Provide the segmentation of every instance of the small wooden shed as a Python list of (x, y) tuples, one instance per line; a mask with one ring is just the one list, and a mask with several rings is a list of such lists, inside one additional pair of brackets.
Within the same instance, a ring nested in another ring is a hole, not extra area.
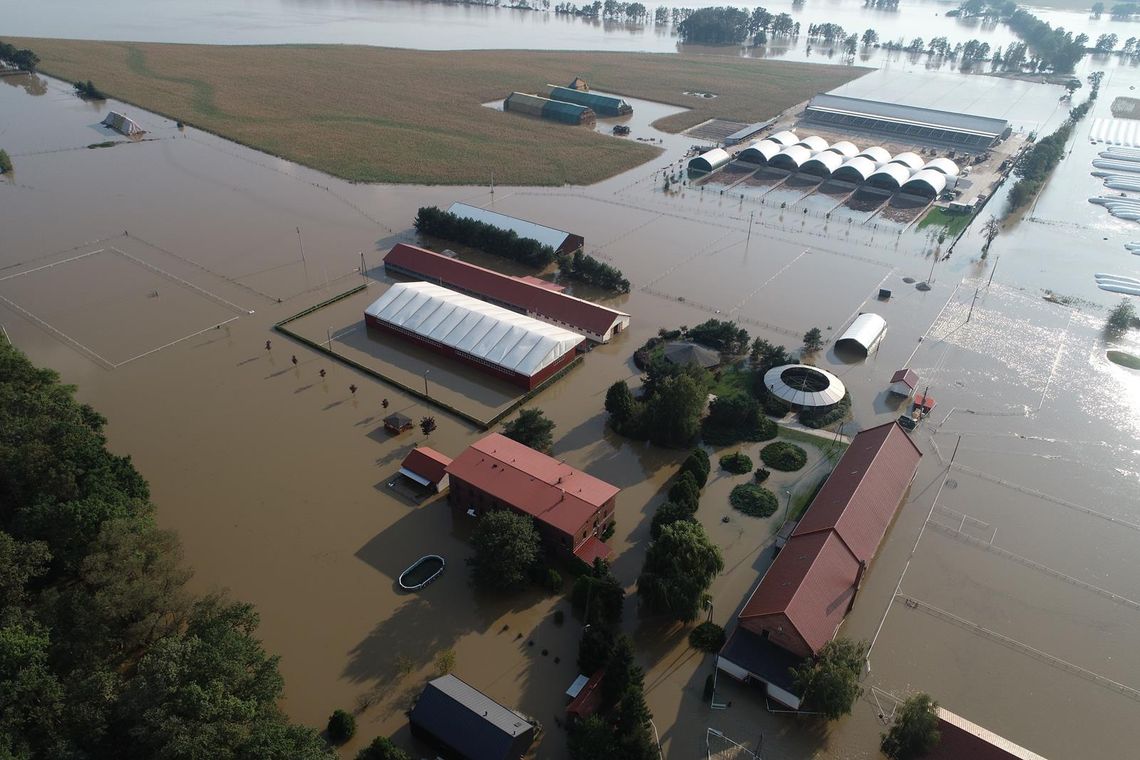
[(400, 413), (394, 413), (386, 417), (383, 421), (385, 429), (394, 434), (399, 434), (408, 430), (411, 430), (414, 426), (412, 419)]

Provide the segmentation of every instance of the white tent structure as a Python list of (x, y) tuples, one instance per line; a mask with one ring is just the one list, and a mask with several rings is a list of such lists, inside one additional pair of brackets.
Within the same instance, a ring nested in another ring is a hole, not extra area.
[(826, 150), (815, 154), (801, 166), (801, 170), (805, 173), (817, 175), (825, 178), (831, 176), (844, 162), (843, 156), (830, 150)]
[(785, 169), (793, 171), (798, 171), (802, 165), (812, 157), (813, 153), (810, 149), (800, 144), (796, 144), (785, 149), (771, 159), (769, 163), (772, 167)]
[(823, 138), (817, 135), (811, 135), (795, 144), (805, 147), (813, 153), (817, 153), (824, 150), (828, 149), (829, 143)]
[(759, 164), (765, 164), (773, 157), (783, 150), (783, 146), (771, 139), (756, 140), (750, 144), (737, 155), (737, 158), (742, 161)]
[(870, 158), (860, 155), (846, 161), (832, 173), (832, 179), (859, 184), (867, 181), (877, 170), (877, 164)]
[(899, 164), (904, 166), (912, 172), (916, 172), (924, 166), (925, 162), (918, 154), (908, 151), (897, 154), (893, 157), (889, 163), (894, 164)]
[(764, 378), (765, 387), (778, 398), (797, 407), (824, 407), (837, 403), (844, 397), (846, 390), (841, 380), (831, 373), (813, 366), (797, 364), (774, 367), (766, 372)]
[(880, 315), (868, 312), (860, 314), (851, 325), (837, 340), (835, 345), (837, 349), (851, 349), (865, 356), (875, 350), (885, 335), (887, 323)]
[(101, 123), (102, 126), (108, 127), (125, 136), (129, 137), (143, 134), (146, 132), (138, 124), (128, 117), (121, 113), (114, 111), (110, 111)]
[(932, 199), (938, 197), (947, 186), (947, 176), (936, 169), (922, 169), (916, 173), (900, 187), (902, 192), (919, 195)]
[(830, 145), (827, 149), (828, 151), (840, 154), (845, 159), (853, 158), (860, 153), (858, 149), (852, 142), (841, 140)]
[(891, 154), (884, 148), (880, 146), (872, 146), (867, 148), (858, 154), (860, 157), (864, 157), (874, 162), (877, 167), (887, 163), (891, 160)]
[(427, 282), (396, 283), (365, 310), (366, 317), (395, 329), (452, 349), (475, 359), (524, 376), (532, 376), (574, 350), (585, 339), (581, 335)]
[(700, 172), (709, 173), (729, 163), (732, 159), (732, 155), (721, 148), (714, 148), (690, 160), (688, 167), (689, 172)]
[(800, 138), (792, 131), (788, 130), (785, 130), (769, 136), (767, 139), (777, 143), (783, 147), (787, 147), (798, 142)]

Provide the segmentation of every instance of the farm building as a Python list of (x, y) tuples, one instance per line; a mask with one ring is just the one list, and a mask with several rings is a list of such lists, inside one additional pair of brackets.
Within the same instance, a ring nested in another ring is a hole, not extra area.
[(570, 364), (584, 340), (581, 335), (427, 282), (396, 283), (365, 310), (365, 321), (368, 326), (422, 345), (528, 390), (533, 389)]
[(425, 280), (523, 314), (538, 320), (582, 334), (596, 343), (605, 343), (629, 327), (631, 315), (563, 293), (550, 287), (551, 283), (529, 281), (536, 278), (515, 278), (421, 248), (401, 243), (392, 248), (383, 261), (388, 273)]
[(704, 173), (709, 173), (729, 163), (732, 159), (732, 155), (726, 151), (720, 148), (714, 148), (690, 160), (688, 166), (689, 172)]
[(1010, 133), (1007, 120), (918, 107), (825, 94), (820, 94), (812, 98), (804, 112), (804, 122), (845, 130), (856, 130), (903, 140), (961, 147), (980, 151), (988, 148)]
[(592, 92), (571, 88), (552, 85), (548, 85), (550, 98), (557, 101), (561, 101), (589, 108), (597, 115), (608, 117), (630, 115), (634, 109), (622, 98), (603, 95)]
[(110, 111), (101, 123), (101, 125), (108, 127), (123, 135), (128, 137), (142, 135), (145, 131), (138, 124), (128, 117), (118, 112)]
[(940, 740), (936, 747), (923, 756), (923, 760), (957, 760), (968, 757), (972, 760), (1046, 760), (1044, 757), (939, 706), (937, 711)]
[(773, 367), (764, 374), (764, 386), (776, 397), (799, 408), (813, 408), (833, 405), (842, 400), (846, 392), (845, 386), (839, 378), (827, 371), (810, 365), (794, 364)]
[(690, 342), (670, 342), (664, 347), (662, 355), (666, 361), (676, 365), (695, 365), (707, 369), (715, 368), (721, 364), (722, 360), (719, 353), (706, 347)]
[(752, 123), (725, 137), (723, 141), (724, 146), (728, 147), (737, 145), (748, 140), (772, 123), (775, 119), (771, 119), (765, 122)]
[(569, 254), (584, 247), (584, 238), (578, 235), (478, 207), (456, 202), (448, 208), (448, 212), (460, 217), (485, 223), (503, 230), (514, 232), (518, 237), (533, 239), (544, 245), (552, 247), (558, 254)]
[(811, 149), (800, 144), (796, 144), (786, 148), (776, 155), (769, 161), (769, 165), (775, 168), (779, 168), (794, 172), (799, 170), (802, 166), (812, 158), (813, 153)]
[(884, 319), (878, 315), (870, 312), (860, 314), (840, 337), (836, 341), (836, 348), (842, 350), (847, 349), (865, 356), (874, 351), (885, 336), (887, 325)]
[(933, 199), (937, 198), (947, 186), (948, 180), (946, 175), (934, 169), (923, 169), (914, 173), (900, 188), (901, 192)]
[(919, 380), (918, 374), (910, 368), (897, 370), (891, 377), (889, 391), (891, 393), (905, 397), (910, 397), (914, 392)]
[(601, 706), (601, 683), (605, 673), (605, 669), (599, 669), (591, 676), (579, 675), (567, 690), (566, 695), (570, 700), (566, 708), (567, 719), (573, 721), (582, 720), (596, 713)]
[(519, 113), (571, 125), (592, 125), (596, 123), (596, 113), (588, 107), (568, 102), (549, 99), (518, 92), (512, 92), (504, 101), (504, 110), (513, 113)]
[[(738, 626), (718, 657), (718, 668), (736, 678), (767, 683), (769, 696), (797, 710), (800, 701), (772, 671), (786, 670), (787, 653), (802, 659), (816, 654), (831, 639), (853, 604), (864, 575), (916, 474), (922, 454), (897, 423), (891, 422), (858, 433), (737, 616)], [(777, 657), (772, 652), (777, 648), (785, 651)]]
[(738, 159), (749, 163), (766, 164), (776, 155), (784, 149), (782, 145), (767, 137), (766, 139), (758, 140), (752, 142), (737, 155)]
[(410, 430), (414, 427), (412, 419), (404, 414), (398, 413), (394, 413), (385, 417), (383, 421), (385, 429), (394, 434), (398, 434)]
[(447, 489), (449, 484), (446, 468), (452, 463), (451, 459), (429, 447), (419, 446), (411, 450), (401, 463), (399, 474), (436, 493), (440, 493)]
[(502, 435), (492, 433), (468, 447), (446, 468), (450, 478), (450, 502), (474, 517), (502, 507), (532, 517), (548, 552), (567, 558), (575, 557), (590, 566), (596, 558), (608, 557), (610, 549), (600, 538), (614, 518), (616, 497), (620, 489)]
[(797, 143), (800, 139), (793, 130), (785, 130), (769, 136), (767, 139), (777, 143), (783, 147), (787, 147)]
[(850, 182), (856, 184), (861, 184), (867, 181), (877, 170), (877, 165), (873, 160), (863, 155), (859, 155), (848, 160), (832, 172), (831, 178), (837, 181)]
[(535, 726), (525, 717), (502, 705), (455, 676), (448, 674), (430, 681), (418, 698), (409, 718), (411, 731), (414, 736), (432, 745), (445, 757), (469, 760), (522, 760), (535, 739)]

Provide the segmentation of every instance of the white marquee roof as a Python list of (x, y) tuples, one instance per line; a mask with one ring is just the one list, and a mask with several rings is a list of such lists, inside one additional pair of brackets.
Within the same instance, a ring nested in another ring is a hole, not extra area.
[(948, 177), (953, 177), (959, 175), (959, 168), (956, 163), (949, 159), (944, 157), (937, 157), (926, 163), (923, 168), (938, 171)]
[(829, 151), (823, 151), (816, 154), (802, 165), (801, 169), (805, 171), (815, 173), (825, 177), (830, 175), (843, 164), (844, 159), (840, 154)]
[(902, 187), (902, 189), (915, 189), (921, 185), (925, 185), (934, 195), (938, 195), (945, 189), (947, 182), (947, 176), (938, 170), (930, 168), (926, 168), (914, 174)]
[(917, 153), (907, 151), (897, 154), (892, 158), (890, 163), (899, 164), (904, 166), (913, 172), (919, 170), (924, 166), (925, 162)]
[(860, 152), (859, 156), (865, 157), (871, 160), (878, 166), (885, 164), (891, 160), (891, 154), (884, 148), (880, 146), (871, 146)]
[(813, 154), (827, 149), (829, 146), (828, 142), (823, 138), (817, 135), (811, 135), (798, 142), (797, 144), (809, 149)]
[(785, 147), (797, 143), (800, 139), (793, 131), (785, 130), (769, 136), (767, 139), (771, 140)]
[(859, 150), (852, 142), (841, 140), (830, 145), (826, 150), (839, 154), (845, 158), (851, 158), (859, 154)]
[(782, 150), (781, 144), (770, 139), (763, 139), (752, 142), (743, 150), (737, 155), (740, 160), (756, 163), (765, 163)]
[(891, 162), (883, 166), (868, 178), (869, 183), (878, 185), (893, 184), (896, 188), (900, 187), (910, 179), (911, 171), (906, 167), (898, 163)]
[(814, 366), (793, 364), (774, 367), (765, 373), (764, 384), (772, 394), (787, 402), (798, 406), (809, 407), (829, 406), (838, 402), (844, 397), (846, 390), (841, 380), (831, 373)]
[(836, 179), (859, 182), (865, 182), (876, 170), (876, 163), (871, 159), (865, 156), (860, 155), (845, 162), (833, 172), (833, 177)]
[(574, 349), (584, 340), (582, 336), (572, 332), (427, 282), (396, 283), (365, 310), (367, 315), (506, 369), (531, 377)]
[(797, 169), (812, 156), (812, 151), (802, 145), (796, 144), (785, 149), (771, 159), (769, 163), (778, 166), (782, 163), (789, 163)]

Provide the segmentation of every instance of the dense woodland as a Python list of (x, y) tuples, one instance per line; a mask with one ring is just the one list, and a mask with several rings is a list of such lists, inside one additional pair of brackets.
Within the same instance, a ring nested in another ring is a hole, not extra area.
[(103, 429), (107, 421), (90, 406), (76, 402), (73, 387), (62, 385), (54, 372), (36, 368), (7, 342), (0, 342), (0, 757), (64, 760), (234, 758), (241, 760), (316, 760), (336, 757), (316, 731), (290, 723), (276, 706), (284, 688), (275, 657), (266, 653), (255, 635), (259, 618), (252, 606), (218, 596), (196, 597), (185, 588), (191, 573), (182, 561), (178, 537), (155, 527), (148, 486), (129, 459), (108, 452)]

